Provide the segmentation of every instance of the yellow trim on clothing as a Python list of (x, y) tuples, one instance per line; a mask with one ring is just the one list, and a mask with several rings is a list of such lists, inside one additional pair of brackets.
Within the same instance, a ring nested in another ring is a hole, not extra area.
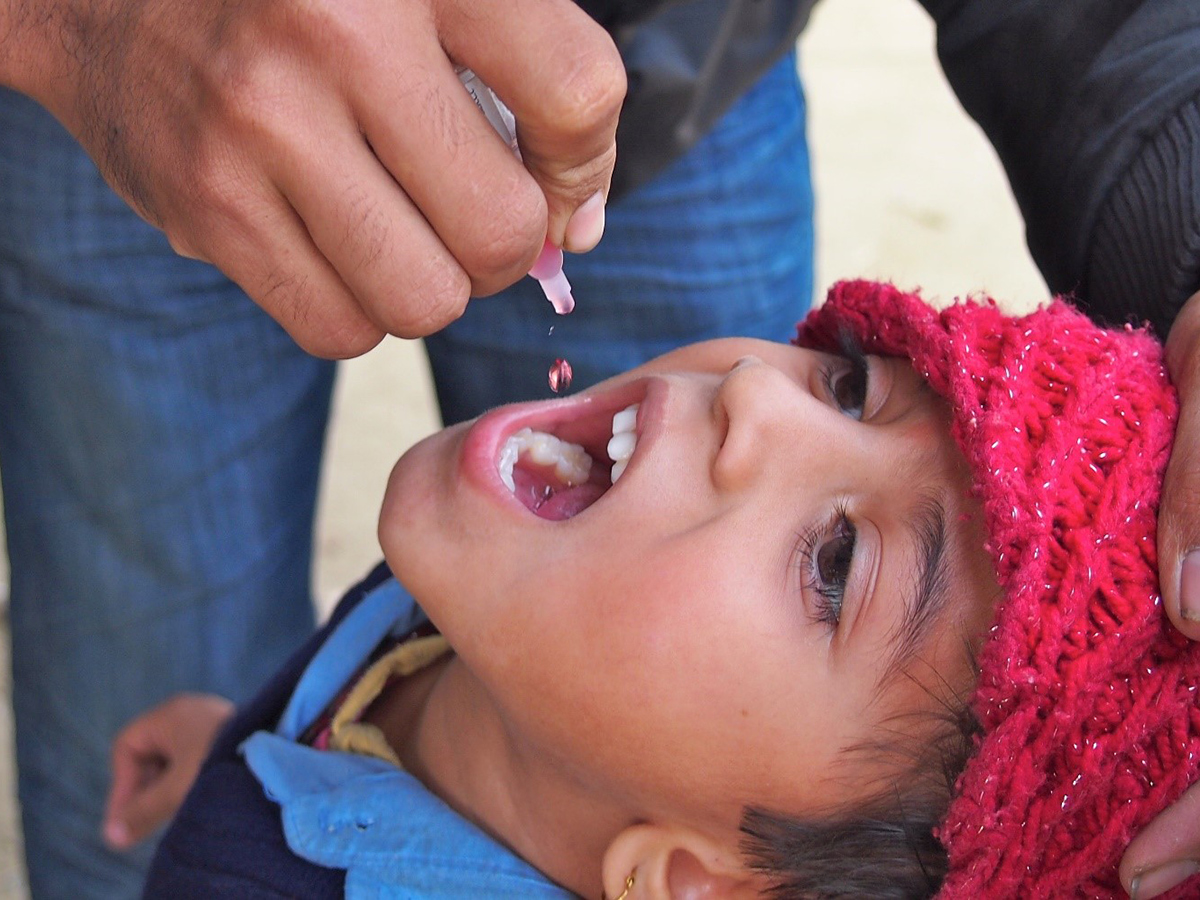
[(423, 669), (449, 651), (449, 644), (443, 636), (436, 634), (410, 640), (397, 646), (373, 663), (352, 688), (334, 715), (330, 725), (329, 749), (355, 753), (381, 759), (403, 768), (397, 756), (380, 729), (371, 723), (357, 721), (367, 708), (376, 700), (393, 677), (405, 677)]

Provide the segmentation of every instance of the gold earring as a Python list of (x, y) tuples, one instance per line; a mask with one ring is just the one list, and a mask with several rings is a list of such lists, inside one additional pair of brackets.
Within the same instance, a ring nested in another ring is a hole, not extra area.
[[(611, 900), (627, 900), (629, 894), (635, 883), (636, 868), (627, 878), (623, 889), (621, 893)], [(602, 900), (607, 900), (606, 895), (602, 894)]]

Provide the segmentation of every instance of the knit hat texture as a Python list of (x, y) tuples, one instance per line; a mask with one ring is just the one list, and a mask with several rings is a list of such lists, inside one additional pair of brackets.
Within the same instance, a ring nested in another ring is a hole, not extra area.
[[(1156, 513), (1178, 409), (1159, 343), (1143, 329), (1103, 329), (1060, 300), (1025, 316), (1006, 316), (991, 300), (961, 301), (940, 311), (886, 283), (842, 282), (800, 326), (799, 343), (834, 350), (846, 330), (870, 353), (906, 357), (953, 409), (952, 432), (973, 473), (974, 493), (982, 508), (1002, 597), (978, 657), (980, 679), (971, 703), (983, 729), (976, 749), (959, 780), (938, 837), (947, 849), (950, 867), (940, 898), (1124, 898), (1116, 870), (1124, 850), (1136, 832), (1197, 780), (1200, 765), (1200, 648), (1176, 632), (1163, 612), (1157, 577)], [(1200, 880), (1192, 879), (1166, 896), (1200, 896)]]

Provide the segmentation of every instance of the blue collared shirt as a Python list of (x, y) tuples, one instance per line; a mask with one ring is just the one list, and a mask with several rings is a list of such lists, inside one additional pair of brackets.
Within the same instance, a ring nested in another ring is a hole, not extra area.
[(447, 806), (412, 775), (380, 759), (341, 752), (320, 750), (296, 742), (299, 735), (334, 699), (376, 647), (387, 635), (404, 636), (426, 621), (424, 613), (393, 578), (371, 591), (339, 624), (306, 667), (274, 732), (257, 731), (241, 744), (241, 753), (268, 797), (279, 805), (286, 843), (295, 854), (318, 865), (346, 870), (345, 893), (346, 898), (441, 898), (458, 900), (481, 897), (568, 898), (572, 896)]

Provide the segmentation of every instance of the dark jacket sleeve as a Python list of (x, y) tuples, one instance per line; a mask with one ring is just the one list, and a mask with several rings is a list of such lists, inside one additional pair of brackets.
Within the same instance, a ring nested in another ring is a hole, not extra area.
[(922, 0), (938, 26), (938, 53), (946, 75), (968, 113), (980, 124), (999, 154), (1026, 222), (1029, 249), (1053, 292), (1071, 294), (1093, 316), (1106, 322), (1150, 321), (1164, 338), (1182, 302), (1200, 287), (1200, 2), (1186, 0)]
[(370, 575), (346, 594), (329, 621), (247, 705), (241, 707), (219, 736), (191, 791), (158, 847), (144, 891), (146, 900), (323, 900), (343, 897), (345, 871), (322, 867), (295, 856), (288, 847), (282, 829), (279, 806), (271, 802), (237, 750), (241, 743), (256, 730), (274, 728), (301, 674), (330, 631), (372, 589), (391, 575), (382, 563)]

